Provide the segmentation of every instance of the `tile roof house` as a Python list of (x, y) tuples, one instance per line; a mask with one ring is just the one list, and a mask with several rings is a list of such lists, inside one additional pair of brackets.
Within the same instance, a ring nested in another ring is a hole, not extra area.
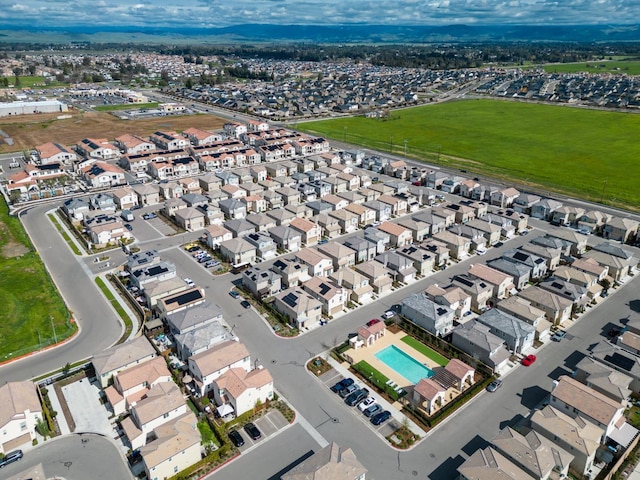
[(259, 259), (265, 260), (269, 260), (276, 257), (277, 253), (277, 247), (273, 239), (267, 232), (259, 231), (255, 233), (250, 233), (244, 236), (245, 240), (256, 248), (256, 254)]
[(531, 476), (510, 460), (491, 447), (477, 450), (461, 465), (456, 469), (460, 475), (460, 480), (494, 480), (498, 478), (502, 480), (536, 480)]
[(301, 283), (311, 278), (308, 272), (308, 265), (296, 261), (295, 259), (279, 258), (272, 265), (271, 270), (277, 273), (281, 276), (281, 281), (285, 288), (297, 287)]
[(604, 429), (607, 436), (611, 436), (615, 430), (620, 429), (625, 422), (623, 404), (606, 396), (570, 377), (563, 375), (558, 380), (551, 393), (549, 405), (563, 411), (568, 411), (570, 415), (574, 417), (578, 415)]
[(554, 271), (558, 266), (561, 258), (562, 252), (560, 248), (535, 244), (530, 242), (520, 246), (518, 250), (534, 255), (537, 257), (544, 259), (547, 271)]
[(316, 224), (306, 219), (302, 218), (294, 218), (289, 225), (292, 228), (300, 232), (303, 236), (302, 240), (306, 246), (311, 246), (317, 244), (320, 239), (321, 235), (321, 231), (320, 227)]
[(452, 285), (460, 288), (471, 296), (471, 309), (476, 312), (481, 312), (485, 310), (493, 295), (493, 287), (482, 280), (470, 276), (466, 274), (460, 274), (462, 275), (457, 275), (452, 278)]
[(334, 271), (333, 262), (331, 258), (325, 254), (318, 251), (312, 248), (304, 248), (296, 253), (296, 257), (299, 262), (307, 265), (310, 276), (317, 276), (328, 277)]
[(77, 154), (67, 147), (59, 143), (49, 142), (35, 147), (35, 150), (41, 165), (46, 165), (56, 163), (58, 163), (70, 166), (77, 161)]
[(174, 420), (154, 429), (154, 440), (141, 448), (140, 453), (144, 463), (146, 477), (150, 479), (170, 477), (196, 463), (200, 460), (201, 440), (200, 433), (197, 428), (197, 420), (194, 414), (189, 411)]
[(355, 236), (342, 241), (343, 245), (344, 245), (356, 252), (356, 263), (359, 263), (371, 260), (377, 255), (377, 244), (364, 238)]
[(254, 245), (241, 238), (235, 238), (220, 243), (220, 253), (222, 257), (234, 265), (243, 265), (248, 263), (250, 264), (255, 263), (257, 255), (257, 251)]
[(394, 248), (402, 248), (412, 243), (413, 241), (413, 236), (411, 230), (390, 222), (384, 222), (377, 226), (378, 230), (389, 235), (390, 239), (390, 245)]
[(336, 242), (329, 242), (317, 247), (318, 251), (326, 255), (332, 260), (333, 266), (333, 270), (336, 271), (342, 268), (348, 268), (356, 264), (356, 252), (350, 248)]
[(497, 299), (503, 299), (509, 296), (515, 287), (513, 277), (502, 272), (494, 269), (482, 263), (475, 263), (470, 266), (468, 270), (468, 274), (485, 282), (493, 287), (493, 296)]
[(595, 461), (596, 453), (604, 436), (604, 430), (578, 416), (571, 416), (548, 404), (541, 410), (535, 410), (531, 418), (531, 423), (534, 430), (563, 449), (571, 452), (574, 457), (570, 464), (573, 471), (583, 475), (590, 471)]
[(496, 309), (490, 309), (483, 313), (477, 317), (477, 322), (490, 327), (490, 332), (499, 337), (506, 343), (508, 349), (513, 352), (522, 354), (532, 347), (535, 337), (535, 328), (531, 325), (509, 314)]
[(107, 187), (113, 187), (126, 184), (125, 174), (123, 170), (116, 166), (103, 161), (95, 161), (81, 168), (80, 172), (85, 181), (92, 187), (96, 188)]
[(147, 360), (149, 360), (157, 356), (156, 351), (146, 337), (138, 337), (127, 342), (114, 346), (96, 354), (92, 358), (91, 362), (94, 367), (97, 377), (100, 381), (102, 387), (106, 388), (112, 376), (117, 373), (126, 370)]
[(535, 279), (544, 278), (547, 274), (548, 266), (544, 258), (536, 255), (525, 250), (519, 249), (511, 249), (504, 252), (501, 258), (512, 263), (519, 263), (527, 267), (530, 273), (530, 278)]
[(367, 303), (372, 300), (373, 287), (369, 284), (369, 279), (363, 275), (352, 269), (347, 268), (334, 271), (329, 277), (338, 285), (347, 289), (351, 300), (362, 304)]
[(471, 311), (471, 296), (459, 287), (450, 286), (443, 288), (435, 284), (433, 284), (428, 286), (424, 293), (425, 295), (438, 304), (446, 306), (454, 311), (456, 317), (461, 318), (466, 314)]
[(177, 354), (181, 360), (187, 362), (188, 358), (198, 354), (211, 348), (215, 345), (231, 340), (236, 340), (236, 338), (226, 325), (223, 325), (222, 321), (216, 320), (198, 327), (185, 333), (182, 333), (174, 335)]
[(479, 360), (489, 367), (498, 372), (506, 366), (510, 355), (509, 351), (504, 347), (504, 340), (490, 332), (490, 327), (473, 320), (457, 326), (452, 330), (452, 344), (466, 353)]
[(164, 315), (163, 318), (170, 330), (172, 334), (183, 334), (196, 329), (215, 321), (221, 321), (223, 318), (223, 313), (219, 306), (213, 303), (204, 302), (186, 309), (172, 312)]
[(322, 314), (322, 303), (300, 289), (294, 287), (283, 291), (275, 295), (274, 308), (288, 319), (290, 320), (291, 324), (299, 329), (312, 327), (320, 322)]
[(626, 402), (631, 396), (632, 392), (631, 385), (634, 380), (631, 376), (616, 370), (590, 357), (584, 357), (576, 364), (575, 371), (575, 379), (599, 392), (618, 402)]
[(365, 225), (373, 223), (376, 219), (376, 211), (361, 204), (351, 203), (343, 210), (356, 214), (358, 217), (358, 223), (361, 225)]
[(446, 306), (436, 303), (423, 293), (418, 293), (406, 297), (401, 303), (401, 314), (411, 321), (422, 327), (434, 335), (439, 336), (447, 335), (453, 328), (453, 322), (454, 314), (453, 310)]
[(176, 211), (174, 216), (176, 224), (181, 228), (187, 231), (191, 232), (203, 229), (205, 226), (205, 215), (198, 209), (192, 207), (189, 207)]
[(218, 249), (220, 244), (225, 241), (233, 239), (233, 234), (223, 226), (213, 224), (205, 228), (204, 236), (206, 245), (210, 248), (214, 249)]
[(380, 263), (372, 260), (358, 264), (353, 269), (367, 278), (368, 278), (370, 284), (373, 288), (375, 293), (379, 295), (383, 294), (392, 289), (393, 281), (388, 270)]
[(214, 381), (214, 388), (213, 393), (216, 404), (220, 407), (228, 404), (233, 410), (233, 412), (236, 417), (250, 411), (255, 408), (258, 403), (264, 403), (272, 399), (274, 395), (273, 386), (273, 379), (269, 371), (261, 367), (250, 371), (239, 368), (232, 368), (221, 375)]
[(629, 274), (630, 268), (638, 262), (634, 257), (628, 258), (624, 258), (597, 250), (596, 248), (593, 248), (583, 256), (582, 259), (590, 259), (594, 260), (603, 267), (607, 267), (609, 276), (615, 281), (619, 281), (626, 278)]
[(503, 258), (496, 258), (491, 260), (487, 261), (487, 266), (493, 269), (501, 272), (512, 277), (513, 277), (514, 285), (516, 289), (520, 290), (526, 287), (529, 283), (531, 270), (524, 264), (515, 262), (510, 262)]
[(411, 402), (420, 409), (425, 411), (425, 413), (429, 416), (434, 413), (446, 403), (446, 389), (436, 381), (430, 378), (422, 378), (412, 389), (411, 397)]
[(508, 426), (498, 433), (491, 442), (495, 449), (536, 479), (545, 480), (560, 477), (566, 477), (574, 457), (571, 453), (546, 438), (534, 430), (529, 431), (525, 436)]
[(225, 342), (218, 344), (207, 350), (191, 357), (188, 360), (189, 371), (193, 377), (200, 394), (203, 396), (214, 390), (214, 381), (227, 371), (233, 368), (241, 368), (248, 372), (251, 368), (250, 354), (244, 344), (233, 340), (230, 340)]
[(521, 291), (518, 296), (527, 300), (534, 306), (544, 311), (547, 319), (555, 325), (561, 324), (570, 319), (572, 307), (572, 301), (548, 291), (542, 289), (536, 286), (532, 286)]
[(309, 457), (281, 476), (281, 480), (365, 480), (367, 470), (357, 459), (353, 451), (349, 448), (341, 447), (333, 442)]
[(0, 411), (0, 453), (5, 454), (20, 447), (31, 444), (36, 437), (36, 424), (43, 418), (42, 409), (36, 387), (32, 381), (18, 381), (14, 382), (5, 382), (0, 388), (0, 403), (2, 407)]
[(345, 310), (349, 297), (347, 289), (336, 284), (329, 279), (325, 279), (320, 277), (313, 277), (302, 284), (302, 289), (322, 304), (322, 312), (328, 316), (333, 316)]

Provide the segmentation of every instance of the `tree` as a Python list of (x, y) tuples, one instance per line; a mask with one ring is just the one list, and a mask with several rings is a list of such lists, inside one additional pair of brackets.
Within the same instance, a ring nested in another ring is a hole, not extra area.
[(193, 81), (191, 77), (189, 77), (186, 82), (185, 85), (186, 88), (188, 89), (192, 89), (193, 87)]

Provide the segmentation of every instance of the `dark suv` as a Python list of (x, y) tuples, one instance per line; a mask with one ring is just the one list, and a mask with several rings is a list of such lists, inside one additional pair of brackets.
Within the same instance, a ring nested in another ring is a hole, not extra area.
[(333, 392), (338, 393), (342, 390), (354, 384), (354, 380), (351, 378), (346, 378), (338, 382), (331, 387), (330, 388)]
[(1, 460), (0, 458), (0, 468), (2, 468), (14, 462), (21, 460), (23, 457), (23, 452), (20, 450), (16, 450), (6, 454)]
[(367, 397), (369, 393), (368, 389), (363, 388), (358, 390), (357, 390), (346, 397), (345, 403), (350, 406), (354, 406)]
[(229, 431), (228, 436), (233, 443), (236, 447), (240, 447), (244, 445), (244, 440), (241, 435), (236, 429)]

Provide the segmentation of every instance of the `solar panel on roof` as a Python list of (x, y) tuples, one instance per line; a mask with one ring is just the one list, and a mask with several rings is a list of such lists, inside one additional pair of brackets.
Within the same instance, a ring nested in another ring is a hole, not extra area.
[(202, 293), (198, 290), (193, 290), (177, 296), (170, 300), (165, 303), (172, 304), (176, 303), (179, 305), (184, 305), (186, 304), (202, 298)]
[(289, 293), (282, 298), (283, 302), (293, 308), (294, 307), (296, 306), (298, 297), (294, 294), (293, 293)]
[(529, 256), (523, 252), (517, 251), (513, 256), (514, 259), (524, 262), (525, 261), (529, 258)]
[(324, 283), (323, 283), (319, 285), (320, 290), (320, 294), (322, 295), (325, 295), (331, 288), (330, 286)]
[(153, 276), (159, 275), (168, 271), (168, 268), (167, 268), (163, 266), (153, 266), (148, 269), (147, 272), (148, 275)]

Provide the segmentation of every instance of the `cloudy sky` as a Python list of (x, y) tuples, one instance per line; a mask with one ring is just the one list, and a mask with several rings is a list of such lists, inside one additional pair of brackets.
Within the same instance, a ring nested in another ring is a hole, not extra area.
[(218, 27), (249, 23), (272, 24), (332, 25), (339, 24), (430, 25), (465, 24), (488, 25), (509, 23), (516, 24), (622, 24), (637, 23), (640, 16), (640, 0), (367, 0), (111, 0), (0, 0), (0, 23), (19, 25), (47, 25), (54, 26), (77, 25), (157, 26), (170, 25), (177, 26)]

